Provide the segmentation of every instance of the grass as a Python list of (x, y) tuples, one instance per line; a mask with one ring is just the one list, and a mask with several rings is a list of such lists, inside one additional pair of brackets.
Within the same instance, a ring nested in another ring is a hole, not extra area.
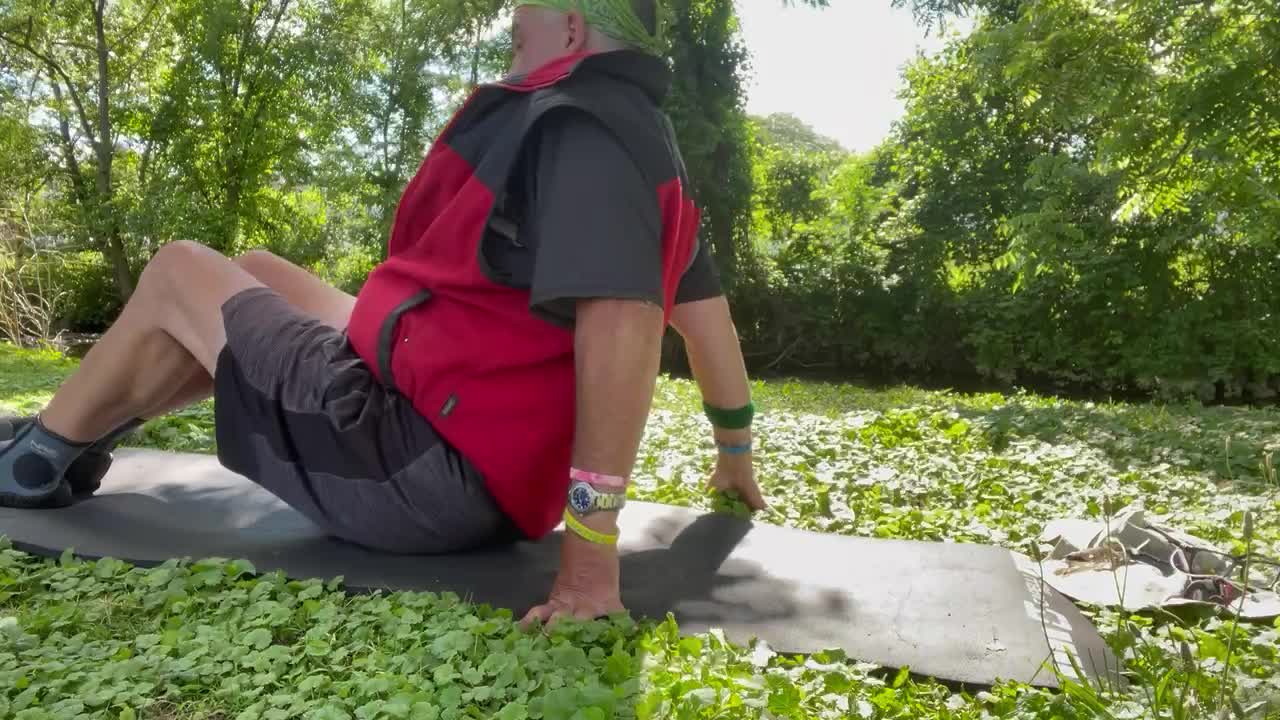
[[(1052, 693), (1009, 682), (984, 690), (960, 690), (903, 673), (887, 674), (835, 652), (800, 658), (773, 655), (765, 646), (733, 646), (716, 633), (683, 638), (673, 622), (600, 621), (545, 634), (520, 634), (509, 613), (465, 604), (455, 597), (408, 593), (347, 597), (336, 582), (292, 582), (277, 575), (256, 576), (244, 561), (203, 561), (143, 570), (115, 561), (42, 560), (5, 547), (0, 557), (0, 717), (219, 718), (471, 718), (588, 720), (610, 718), (1155, 718), (1280, 717), (1280, 643), (1276, 626), (1230, 622), (1218, 617), (1123, 613), (1084, 608), (1125, 662), (1131, 685), (1124, 693), (1082, 686)], [(763, 520), (832, 533), (906, 539), (989, 543), (1031, 554), (1044, 523), (1056, 517), (1102, 518), (1108, 511), (1138, 500), (1168, 522), (1234, 550), (1243, 550), (1245, 512), (1252, 513), (1251, 546), (1265, 555), (1280, 556), (1280, 490), (1265, 458), (1280, 448), (1280, 412), (1273, 410), (1081, 403), (1023, 394), (964, 395), (905, 388), (875, 391), (836, 384), (771, 382), (756, 384), (760, 479), (772, 506)], [(736, 513), (737, 502), (702, 490), (714, 455), (694, 384), (665, 378), (659, 388), (637, 471), (636, 498)], [(56, 355), (0, 346), (0, 412), (37, 409), (74, 365)], [(207, 404), (148, 425), (137, 442), (154, 448), (211, 452), (212, 412)]]

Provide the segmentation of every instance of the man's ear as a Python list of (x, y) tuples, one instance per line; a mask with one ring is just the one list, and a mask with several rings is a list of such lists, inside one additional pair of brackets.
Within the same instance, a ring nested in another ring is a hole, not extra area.
[(579, 52), (585, 49), (588, 39), (588, 26), (584, 14), (579, 11), (570, 11), (566, 13), (567, 30), (565, 50), (571, 53)]

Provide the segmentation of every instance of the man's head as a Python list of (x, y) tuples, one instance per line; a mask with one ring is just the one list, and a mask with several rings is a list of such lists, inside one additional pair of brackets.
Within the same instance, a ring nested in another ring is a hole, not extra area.
[(519, 0), (514, 13), (512, 73), (517, 75), (527, 73), (559, 57), (582, 52), (604, 52), (626, 49), (654, 52), (659, 51), (662, 38), (662, 21), (659, 15), (658, 0)]

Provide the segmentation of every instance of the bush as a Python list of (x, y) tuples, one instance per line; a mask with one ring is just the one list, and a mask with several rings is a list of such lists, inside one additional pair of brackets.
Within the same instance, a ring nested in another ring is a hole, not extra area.
[(332, 254), (328, 260), (313, 266), (312, 271), (328, 283), (349, 294), (356, 295), (363, 286), (368, 276), (380, 261), (377, 249), (361, 245), (348, 245), (340, 252)]
[(93, 251), (81, 251), (62, 255), (65, 260), (62, 276), (59, 280), (59, 286), (65, 293), (58, 305), (57, 313), (58, 325), (68, 331), (86, 333), (104, 332), (122, 311), (122, 304), (111, 274), (111, 269), (100, 253)]

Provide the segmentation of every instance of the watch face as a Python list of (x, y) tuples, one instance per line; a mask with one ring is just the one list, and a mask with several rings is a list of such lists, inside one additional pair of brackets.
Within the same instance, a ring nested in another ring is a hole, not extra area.
[(593, 503), (593, 494), (590, 488), (582, 483), (571, 487), (569, 498), (571, 507), (581, 515), (591, 510)]

